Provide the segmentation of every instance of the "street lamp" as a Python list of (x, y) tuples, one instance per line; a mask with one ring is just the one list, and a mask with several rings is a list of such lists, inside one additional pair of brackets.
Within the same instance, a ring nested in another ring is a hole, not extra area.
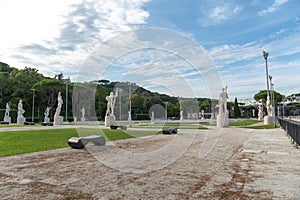
[(273, 105), (273, 100), (274, 102), (273, 95), (273, 88), (274, 84), (272, 82), (272, 78), (274, 78), (270, 75), (269, 74), (270, 86), (271, 86), (270, 89), (270, 100), (271, 100), (270, 104)]
[(65, 109), (66, 111), (65, 115), (66, 119), (65, 120), (67, 123), (68, 119), (68, 85), (71, 81), (69, 76), (68, 78), (64, 79), (61, 80), (66, 84), (66, 103), (65, 107), (66, 105)]
[(35, 89), (29, 89), (33, 91), (33, 95), (32, 100), (33, 98), (32, 103), (32, 122), (34, 122), (34, 97)]
[(269, 83), (268, 74), (268, 70), (267, 59), (269, 55), (269, 53), (264, 51), (265, 50), (262, 50), (263, 54), (266, 64), (266, 71), (267, 85), (267, 96), (269, 96)]
[(128, 118), (130, 128), (132, 125), (132, 117), (131, 116), (132, 112), (131, 107), (132, 107), (131, 102), (132, 104), (131, 99), (131, 84), (129, 81), (129, 107)]

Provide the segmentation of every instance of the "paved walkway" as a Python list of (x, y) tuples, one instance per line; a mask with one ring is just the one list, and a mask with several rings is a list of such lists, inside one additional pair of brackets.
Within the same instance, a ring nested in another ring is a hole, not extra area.
[[(213, 128), (209, 130), (180, 130), (177, 135), (157, 135), (152, 137), (131, 139), (113, 142), (99, 148), (89, 145), (89, 151), (66, 148), (0, 158), (0, 199), (64, 199), (68, 198), (87, 199), (300, 199), (300, 150), (294, 147), (282, 129), (256, 130), (237, 128), (217, 129)], [(187, 139), (194, 138), (184, 153), (176, 155)], [(175, 155), (176, 159), (166, 165), (158, 167), (161, 163), (165, 163)], [(153, 157), (146, 156), (152, 153), (157, 156)], [(167, 148), (170, 144), (172, 148)]]

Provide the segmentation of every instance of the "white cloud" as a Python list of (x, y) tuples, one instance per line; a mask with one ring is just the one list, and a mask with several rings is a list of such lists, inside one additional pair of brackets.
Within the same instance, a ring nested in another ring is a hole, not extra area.
[(258, 16), (263, 16), (267, 14), (269, 14), (275, 12), (280, 9), (281, 6), (288, 2), (288, 0), (274, 0), (273, 4), (267, 8), (263, 10), (258, 13), (260, 15)]
[(0, 54), (1, 61), (16, 67), (22, 67), (26, 66), (37, 67), (40, 71), (46, 75), (51, 76), (58, 72), (70, 73), (70, 75), (76, 74), (77, 69), (84, 61), (92, 50), (102, 42), (114, 36), (120, 32), (127, 31), (134, 29), (139, 25), (144, 24), (146, 18), (150, 16), (147, 11), (143, 10), (143, 4), (149, 0), (121, 0), (104, 0), (100, 1), (94, 0), (45, 1), (31, 0), (26, 1), (8, 0), (0, 1), (0, 22), (6, 31), (2, 31), (0, 41), (1, 45)]
[(234, 17), (239, 13), (241, 12), (242, 8), (239, 6), (227, 3), (224, 3), (224, 4), (220, 6), (219, 1), (217, 4), (208, 2), (206, 7), (202, 7), (200, 11), (201, 15), (198, 20), (202, 26), (206, 26), (217, 25)]

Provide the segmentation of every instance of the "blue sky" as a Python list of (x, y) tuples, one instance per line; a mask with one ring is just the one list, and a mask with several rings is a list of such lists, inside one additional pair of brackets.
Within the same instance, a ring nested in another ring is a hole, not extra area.
[[(262, 50), (269, 52), (269, 74), (273, 76), (274, 85), (276, 90), (286, 95), (300, 92), (300, 13), (300, 0), (251, 0), (247, 1), (239, 0), (222, 1), (218, 0), (126, 0), (71, 0), (61, 1), (57, 0), (49, 1), (29, 0), (25, 1), (11, 0), (0, 0), (0, 22), (2, 26), (0, 41), (0, 61), (5, 62), (15, 67), (34, 67), (47, 76), (52, 76), (61, 72), (75, 81), (86, 60), (101, 44), (124, 32), (147, 27), (156, 27), (169, 29), (185, 35), (204, 48), (216, 67), (223, 85), (227, 85), (230, 99), (237, 97), (241, 99), (251, 98), (260, 90), (266, 88), (265, 65)], [(209, 97), (207, 82), (203, 81), (193, 82), (192, 77), (185, 74), (192, 72), (187, 69), (181, 71), (187, 82), (195, 88), (194, 95), (200, 97)], [(157, 63), (149, 61), (140, 68), (145, 73), (150, 70), (161, 70)], [(114, 74), (113, 68), (122, 67), (121, 61), (115, 61), (110, 73)], [(153, 73), (157, 81), (165, 78)], [(165, 70), (169, 71), (175, 62), (171, 62)], [(154, 57), (144, 54), (144, 61)], [(181, 61), (177, 61), (177, 66), (186, 65)], [(141, 61), (135, 60), (135, 69)], [(169, 93), (156, 87), (150, 88)], [(163, 85), (168, 89), (169, 85)], [(125, 80), (125, 77), (118, 80)]]

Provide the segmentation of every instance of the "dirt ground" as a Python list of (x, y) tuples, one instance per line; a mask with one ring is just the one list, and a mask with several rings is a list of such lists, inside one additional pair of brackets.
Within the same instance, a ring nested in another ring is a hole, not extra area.
[(289, 139), (281, 129), (271, 130), (255, 130), (236, 128), (229, 128), (220, 130), (214, 129), (208, 131), (200, 130), (180, 130), (177, 135), (159, 135), (148, 137), (131, 139), (108, 143), (100, 148), (90, 144), (86, 150), (79, 150), (67, 148), (0, 158), (0, 199), (135, 199), (300, 199), (300, 149), (294, 148)]

